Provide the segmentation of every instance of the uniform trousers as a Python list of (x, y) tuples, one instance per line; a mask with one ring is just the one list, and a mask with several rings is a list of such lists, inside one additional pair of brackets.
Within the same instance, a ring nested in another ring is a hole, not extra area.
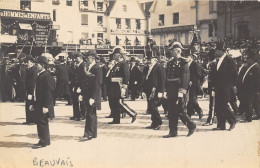
[(85, 111), (85, 106), (82, 105), (82, 102), (79, 102), (78, 98), (79, 96), (79, 94), (75, 92), (74, 91), (72, 96), (73, 102), (72, 100), (73, 104), (73, 117), (78, 118), (84, 118), (85, 114), (84, 115)]
[(50, 138), (49, 125), (48, 116), (47, 118), (48, 114), (49, 113), (45, 114), (42, 113), (43, 109), (44, 108), (40, 107), (35, 106), (36, 114), (38, 114), (36, 123), (37, 125), (37, 130), (38, 136), (40, 140), (39, 143), (43, 145), (50, 145)]
[(190, 129), (195, 125), (194, 122), (192, 122), (190, 118), (185, 111), (183, 102), (179, 99), (175, 97), (171, 97), (173, 98), (167, 98), (168, 116), (169, 120), (169, 124), (170, 134), (172, 134), (177, 133), (178, 129), (177, 127), (178, 125), (178, 119), (180, 118), (181, 121)]
[(30, 111), (29, 107), (31, 106), (29, 105), (33, 105), (33, 101), (32, 100), (28, 100), (26, 96), (25, 106), (26, 116), (26, 123), (35, 123), (36, 122), (35, 119), (35, 112), (34, 111)]

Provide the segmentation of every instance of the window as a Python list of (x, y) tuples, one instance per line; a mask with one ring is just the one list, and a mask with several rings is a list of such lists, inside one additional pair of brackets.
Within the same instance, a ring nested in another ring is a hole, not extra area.
[(165, 25), (164, 24), (164, 14), (160, 14), (162, 15), (159, 15), (159, 21), (158, 25), (161, 26)]
[(68, 6), (72, 6), (72, 0), (66, 0), (66, 5)]
[(213, 37), (213, 26), (214, 25), (210, 24), (208, 26), (208, 37)]
[(130, 19), (125, 19), (126, 29), (131, 29), (131, 24)]
[(67, 38), (68, 36), (67, 40), (68, 38), (68, 43), (73, 43), (73, 31), (67, 31)]
[(127, 12), (127, 6), (125, 5), (123, 5), (123, 11), (126, 12)]
[(56, 21), (56, 9), (53, 9), (53, 21)]
[(99, 11), (103, 11), (103, 2), (97, 2), (97, 10)]
[(179, 24), (179, 13), (173, 13), (173, 24)]
[(140, 19), (136, 19), (136, 29), (140, 30), (141, 28), (141, 26)]
[(86, 14), (81, 14), (81, 25), (88, 25), (88, 15)]
[(97, 20), (98, 26), (103, 26), (103, 16), (97, 16)]
[(58, 0), (52, 0), (52, 4), (57, 5), (61, 4), (60, 3), (60, 1)]
[(121, 19), (120, 18), (116, 18), (116, 21), (117, 29), (121, 29)]
[(167, 0), (167, 6), (171, 6), (172, 5), (171, 0)]
[(81, 11), (87, 11), (88, 9), (88, 0), (80, 0), (80, 2), (79, 7)]
[(102, 43), (103, 41), (103, 33), (97, 33), (97, 41), (98, 43)]
[(22, 0), (20, 0), (20, 10), (30, 11), (31, 9), (31, 1), (26, 0), (28, 1)]
[(210, 0), (209, 3), (209, 13), (213, 13), (217, 11), (217, 2), (214, 0)]

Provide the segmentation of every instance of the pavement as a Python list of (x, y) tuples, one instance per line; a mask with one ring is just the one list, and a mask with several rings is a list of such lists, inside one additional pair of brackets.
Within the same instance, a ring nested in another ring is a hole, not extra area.
[[(121, 124), (117, 125), (107, 125), (112, 120), (104, 117), (110, 113), (108, 102), (102, 102), (102, 111), (97, 111), (98, 119), (98, 137), (90, 141), (80, 142), (80, 138), (83, 136), (85, 121), (73, 121), (68, 118), (72, 116), (72, 106), (66, 106), (66, 101), (57, 101), (57, 106), (55, 106), (55, 112), (56, 118), (50, 121), (51, 145), (44, 148), (36, 149), (32, 149), (33, 144), (37, 143), (38, 139), (36, 125), (22, 125), (25, 120), (25, 110), (24, 103), (8, 102), (0, 103), (0, 168), (61, 167), (90, 168), (158, 168), (156, 167), (193, 168), (256, 168), (260, 168), (260, 120), (249, 123), (239, 122), (236, 126), (232, 131), (213, 131), (212, 128), (216, 127), (216, 123), (211, 126), (201, 126), (206, 121), (208, 109), (208, 98), (199, 99), (199, 103), (205, 114), (200, 121), (198, 115), (191, 116), (197, 125), (197, 129), (191, 137), (186, 137), (188, 131), (186, 127), (179, 121), (178, 137), (165, 139), (161, 136), (169, 134), (168, 121), (164, 114), (161, 106), (159, 109), (163, 120), (163, 124), (160, 130), (148, 130), (144, 128), (151, 124), (150, 115), (146, 115), (145, 112), (147, 106), (145, 100), (125, 101), (129, 106), (138, 112), (137, 120), (131, 125), (131, 118), (127, 116), (121, 120)], [(244, 116), (237, 116), (238, 121), (242, 120)]]

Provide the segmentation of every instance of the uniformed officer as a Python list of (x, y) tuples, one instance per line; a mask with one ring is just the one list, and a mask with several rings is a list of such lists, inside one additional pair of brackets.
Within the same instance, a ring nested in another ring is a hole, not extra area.
[(122, 98), (125, 96), (126, 90), (128, 86), (129, 82), (130, 75), (129, 68), (126, 61), (124, 60), (124, 56), (127, 54), (121, 46), (116, 46), (118, 47), (115, 47), (112, 54), (111, 54), (115, 62), (115, 66), (111, 69), (110, 76), (111, 82), (108, 90), (111, 112), (113, 115), (113, 121), (108, 124), (120, 124), (120, 109), (122, 110), (132, 117), (132, 124), (136, 119), (137, 112), (136, 114), (136, 112), (132, 110), (127, 108), (124, 103)]
[(188, 127), (189, 131), (187, 135), (188, 136), (192, 135), (193, 134), (196, 127), (195, 123), (191, 121), (190, 117), (189, 117), (185, 111), (187, 99), (187, 92), (189, 88), (190, 78), (189, 67), (187, 61), (181, 56), (183, 47), (181, 43), (179, 42), (172, 42), (169, 46), (170, 54), (172, 58), (171, 59), (167, 64), (166, 75), (166, 91), (164, 95), (167, 99), (168, 114), (169, 122), (169, 127), (170, 131), (168, 135), (162, 137), (165, 137), (163, 138), (175, 137), (178, 135), (177, 130), (178, 130), (177, 126), (179, 117), (186, 126)]

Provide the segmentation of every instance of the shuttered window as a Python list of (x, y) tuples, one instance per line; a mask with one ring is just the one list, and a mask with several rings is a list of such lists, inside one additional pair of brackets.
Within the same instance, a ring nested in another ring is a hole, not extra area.
[(86, 14), (82, 14), (81, 17), (81, 25), (88, 25), (88, 15)]

